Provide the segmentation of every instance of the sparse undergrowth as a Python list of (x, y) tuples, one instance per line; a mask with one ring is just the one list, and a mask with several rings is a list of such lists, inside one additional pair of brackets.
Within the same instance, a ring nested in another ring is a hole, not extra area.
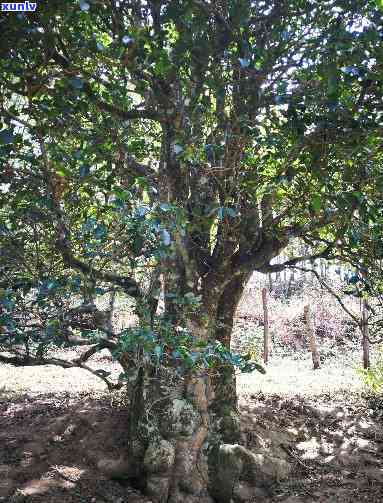
[[(309, 354), (300, 353), (298, 358), (280, 356), (272, 358), (265, 376), (256, 373), (239, 376), (238, 381), (242, 419), (242, 443), (251, 449), (278, 444), (295, 468), (289, 480), (268, 489), (257, 488), (257, 501), (295, 503), (322, 501), (344, 502), (363, 501), (377, 502), (381, 500), (383, 481), (380, 451), (383, 434), (381, 427), (381, 403), (377, 398), (363, 397), (363, 385), (355, 371), (360, 354), (354, 349), (324, 360), (321, 370), (312, 371)], [(127, 423), (122, 395), (108, 396), (101, 381), (81, 370), (64, 370), (53, 367), (16, 369), (3, 364), (0, 368), (0, 380), (4, 384), (0, 396), (0, 430), (2, 435), (0, 501), (4, 502), (51, 503), (68, 502), (72, 503), (149, 502), (133, 489), (109, 480), (96, 469), (101, 460), (108, 464), (111, 458), (118, 459), (121, 439)], [(109, 361), (110, 370), (118, 372), (116, 365)]]
[[(330, 501), (335, 503), (367, 501), (374, 503), (380, 502), (383, 495), (383, 465), (382, 452), (383, 430), (381, 424), (383, 409), (380, 401), (367, 399), (359, 393), (334, 388), (330, 391), (310, 394), (305, 387), (302, 394), (295, 395), (291, 386), (289, 395), (280, 390), (279, 394), (240, 389), (240, 406), (242, 421), (242, 443), (251, 449), (274, 449), (277, 444), (295, 468), (289, 480), (267, 488), (257, 488), (257, 502), (274, 503), (298, 503)], [(0, 501), (4, 503), (86, 503), (150, 503), (139, 492), (119, 482), (110, 480), (96, 468), (102, 462), (107, 464), (118, 458), (126, 426), (127, 414), (123, 408), (111, 404), (110, 399), (100, 393), (96, 398), (87, 390), (71, 393), (68, 389), (51, 393), (42, 393), (39, 383), (30, 379), (30, 393), (12, 392), (9, 385), (7, 393), (0, 393), (0, 432), (2, 445), (0, 467)]]
[[(242, 421), (242, 444), (254, 451), (261, 448), (284, 453), (286, 460), (294, 466), (293, 473), (288, 480), (267, 488), (258, 488), (251, 494), (261, 502), (300, 503), (330, 501), (335, 503), (367, 501), (371, 503), (381, 501), (383, 496), (383, 462), (381, 454), (383, 405), (379, 397), (365, 393), (365, 386), (357, 372), (361, 364), (361, 350), (355, 337), (347, 338), (342, 331), (347, 325), (339, 316), (325, 327), (338, 325), (335, 337), (328, 327), (319, 337), (322, 367), (314, 372), (305, 337), (303, 321), (299, 314), (308, 297), (301, 297), (288, 304), (272, 299), (270, 307), (274, 343), (266, 375), (255, 373), (239, 375), (237, 380)], [(148, 499), (131, 487), (112, 480), (98, 470), (100, 466), (112, 468), (121, 453), (121, 439), (126, 433), (127, 416), (123, 390), (110, 396), (101, 380), (81, 369), (62, 369), (51, 366), (16, 368), (0, 364), (0, 433), (3, 447), (0, 454), (0, 502), (53, 503), (65, 502), (74, 503), (149, 503)], [(256, 296), (247, 296), (239, 311), (235, 330), (239, 351), (252, 353), (253, 357), (260, 359), (262, 332), (259, 303)], [(120, 371), (119, 367), (105, 352), (90, 360), (93, 369), (102, 366), (116, 376)], [(331, 316), (336, 307), (323, 297), (320, 306), (313, 308), (318, 320)], [(248, 496), (249, 487), (241, 485), (236, 495), (237, 501)], [(294, 331), (287, 337), (281, 336), (288, 327), (289, 320), (293, 320)]]
[[(316, 336), (319, 344), (328, 347), (346, 345), (350, 343), (356, 345), (360, 339), (358, 328), (351, 318), (340, 306), (338, 302), (332, 295), (315, 284), (306, 281), (303, 285), (295, 294), (288, 297), (278, 296), (272, 290), (269, 294), (268, 305), (269, 316), (270, 336), (273, 343), (274, 351), (284, 354), (290, 354), (307, 348), (307, 332), (304, 316), (304, 305), (310, 305), (312, 312)], [(263, 310), (261, 296), (262, 277), (255, 275), (248, 285), (237, 311), (237, 320), (234, 337), (234, 343), (237, 347), (239, 342), (250, 345), (254, 343), (256, 348), (260, 349), (263, 333)], [(349, 310), (356, 315), (360, 315), (360, 300), (342, 293), (343, 284), (339, 282), (333, 282), (332, 287), (340, 296), (342, 300)]]
[(375, 360), (373, 364), (370, 368), (366, 369), (359, 369), (358, 373), (364, 383), (373, 395), (378, 397), (382, 394), (383, 386), (383, 347), (379, 346), (376, 352)]

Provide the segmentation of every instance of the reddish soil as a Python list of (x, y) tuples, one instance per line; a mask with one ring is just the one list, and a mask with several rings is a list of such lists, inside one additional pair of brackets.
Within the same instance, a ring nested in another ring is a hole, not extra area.
[[(0, 392), (0, 501), (4, 503), (26, 502), (31, 503), (149, 503), (137, 491), (118, 482), (109, 480), (98, 471), (96, 463), (105, 458), (118, 459), (124, 447), (127, 411), (111, 405), (107, 398), (94, 399), (90, 394), (54, 394), (24, 395), (13, 398)], [(286, 397), (258, 394), (242, 398), (243, 428), (243, 440), (251, 447), (277, 439), (294, 465), (293, 476), (289, 480), (261, 493), (256, 502), (313, 503), (368, 502), (373, 503), (383, 502), (383, 432), (379, 401), (372, 405), (360, 397), (317, 396), (312, 398)]]
[(84, 396), (72, 397), (68, 395), (47, 394), (34, 397), (24, 395), (12, 401), (0, 398), (0, 502), (63, 503), (100, 503), (109, 502), (118, 503), (129, 502), (142, 503), (148, 501), (133, 490), (115, 481), (109, 480), (97, 470), (97, 462), (104, 458), (118, 458), (124, 445), (124, 430), (127, 412), (110, 406), (110, 401), (105, 399), (97, 400)]

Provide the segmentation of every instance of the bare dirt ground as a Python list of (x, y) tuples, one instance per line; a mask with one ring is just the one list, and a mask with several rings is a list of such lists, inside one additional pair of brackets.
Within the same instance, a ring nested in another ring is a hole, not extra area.
[[(280, 445), (293, 465), (293, 475), (286, 481), (259, 493), (256, 501), (272, 503), (341, 502), (383, 502), (383, 402), (367, 400), (362, 394), (363, 389), (355, 371), (358, 356), (351, 356), (345, 359), (331, 358), (323, 363), (322, 369), (313, 372), (308, 356), (301, 359), (274, 357), (265, 376), (256, 373), (238, 378), (238, 385), (243, 423), (243, 441), (249, 446), (267, 445), (271, 441)], [(149, 502), (133, 489), (104, 477), (96, 467), (101, 458), (118, 458), (124, 441), (127, 412), (120, 406), (121, 398), (108, 396), (101, 381), (82, 370), (65, 370), (52, 367), (15, 369), (7, 365), (0, 365), (0, 502), (9, 503), (25, 502), (30, 503), (141, 503)], [(104, 359), (102, 366), (113, 364)]]

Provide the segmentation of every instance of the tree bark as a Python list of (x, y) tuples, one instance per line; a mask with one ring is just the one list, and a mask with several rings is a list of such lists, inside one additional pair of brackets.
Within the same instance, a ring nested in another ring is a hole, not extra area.
[(234, 277), (226, 286), (219, 300), (217, 309), (216, 320), (216, 338), (228, 348), (230, 348), (231, 337), (234, 321), (235, 313), (242, 295), (247, 282), (250, 278), (252, 272), (245, 272), (240, 275)]
[(320, 358), (318, 350), (317, 345), (311, 314), (310, 306), (307, 304), (304, 308), (304, 312), (306, 323), (307, 330), (309, 341), (310, 350), (312, 355), (313, 366), (314, 370), (320, 368)]
[(268, 315), (267, 294), (267, 289), (263, 287), (262, 292), (262, 299), (264, 318), (264, 356), (263, 354), (264, 363), (266, 364), (268, 363), (269, 355), (269, 322)]
[[(231, 366), (218, 369), (217, 375), (195, 375), (189, 373), (179, 376), (174, 369), (139, 369), (136, 381), (128, 390), (130, 402), (129, 438), (126, 456), (121, 464), (123, 476), (136, 482), (139, 480), (139, 486), (155, 503), (213, 503), (215, 497), (222, 502), (231, 500), (222, 499), (221, 488), (216, 486), (215, 471), (219, 469), (217, 458), (222, 444), (239, 444), (239, 417), (236, 405), (236, 396)], [(231, 479), (228, 473), (228, 482), (233, 489), (236, 475), (232, 474)]]
[(368, 327), (368, 316), (367, 301), (363, 298), (362, 311), (362, 337), (363, 359), (363, 368), (367, 370), (370, 366), (370, 354), (369, 350)]
[[(263, 478), (259, 478), (260, 462), (264, 463), (268, 455), (257, 456), (240, 445), (240, 419), (238, 409), (234, 370), (230, 364), (222, 363), (212, 371), (201, 371), (197, 374), (190, 371), (179, 372), (181, 367), (161, 366), (157, 367), (143, 366), (137, 370), (135, 379), (127, 389), (130, 403), (129, 434), (126, 454), (120, 462), (120, 475), (132, 480), (156, 503), (230, 503), (239, 484), (251, 482), (253, 486), (266, 484)], [(198, 339), (211, 337), (210, 327), (215, 325), (218, 319), (225, 319), (225, 325), (216, 331), (229, 344), (235, 309), (240, 297), (240, 291), (244, 286), (233, 280), (230, 287), (237, 286), (236, 295), (220, 298), (221, 306), (216, 306), (215, 315), (210, 305), (208, 315), (205, 310), (198, 320), (192, 319), (190, 326)], [(131, 372), (129, 361), (125, 361), (126, 372)], [(178, 313), (177, 317), (182, 318), (185, 313)], [(275, 462), (269, 458), (270, 467)]]

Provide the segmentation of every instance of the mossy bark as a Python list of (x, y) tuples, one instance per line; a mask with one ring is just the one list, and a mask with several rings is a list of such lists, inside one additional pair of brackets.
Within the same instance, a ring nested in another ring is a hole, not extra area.
[[(156, 503), (197, 503), (230, 502), (234, 493), (249, 471), (249, 459), (256, 466), (251, 454), (243, 447), (239, 446), (240, 438), (240, 424), (233, 369), (229, 366), (223, 366), (213, 375), (187, 375), (180, 378), (172, 368), (148, 372), (139, 371), (135, 385), (130, 388), (130, 410), (129, 439), (127, 453), (123, 467), (125, 471), (124, 476), (131, 479)], [(257, 478), (254, 474), (252, 481)]]
[(144, 398), (139, 400), (132, 395), (130, 434), (126, 459), (121, 464), (125, 477), (131, 480), (156, 503), (226, 503), (247, 501), (242, 494), (249, 494), (249, 502), (255, 489), (278, 481), (287, 471), (286, 461), (274, 457), (270, 452), (251, 452), (239, 443), (240, 435), (239, 416), (233, 391), (230, 368), (224, 368), (220, 374), (222, 378), (208, 376), (189, 376), (180, 382), (169, 374), (157, 375), (157, 380), (147, 374), (132, 393), (140, 387)]
[[(210, 378), (188, 376), (182, 380), (170, 374), (170, 369), (168, 374), (147, 377), (141, 388), (144, 399), (140, 401), (133, 394), (131, 406), (129, 431), (130, 435), (127, 457), (129, 469), (126, 475), (136, 480), (139, 474), (141, 488), (155, 502), (161, 503), (196, 502), (213, 502), (208, 492), (208, 481), (209, 477), (207, 459), (208, 442), (211, 425), (209, 406), (211, 389)], [(139, 405), (145, 401), (144, 409)]]
[[(240, 421), (238, 409), (234, 369), (230, 365), (221, 363), (213, 372), (201, 371), (197, 376), (191, 372), (180, 375), (173, 367), (143, 368), (138, 372), (136, 383), (129, 388), (130, 402), (129, 438), (125, 465), (126, 477), (133, 478), (154, 503), (230, 503), (236, 490), (257, 465), (247, 450), (240, 446)], [(164, 276), (165, 292), (173, 292), (166, 298), (165, 311), (174, 324), (186, 326), (191, 334), (201, 340), (217, 339), (229, 348), (234, 316), (245, 283), (248, 277), (247, 273), (221, 285), (219, 279), (204, 290), (200, 312), (191, 314), (182, 311), (174, 300), (174, 292), (178, 291), (181, 298), (187, 288), (198, 293), (198, 282), (192, 285), (193, 274), (179, 267), (174, 258)], [(257, 479), (255, 474), (250, 481)]]

